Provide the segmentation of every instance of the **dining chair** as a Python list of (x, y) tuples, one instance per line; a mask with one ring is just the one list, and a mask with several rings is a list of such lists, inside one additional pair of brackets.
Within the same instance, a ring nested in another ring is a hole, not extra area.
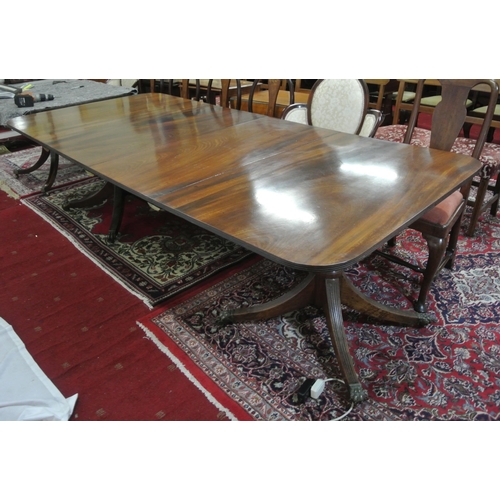
[(364, 79), (368, 86), (369, 90), (369, 98), (368, 107), (374, 109), (381, 111), (383, 115), (383, 123), (392, 123), (393, 107), (393, 98), (397, 92), (398, 82), (394, 79)]
[(164, 93), (166, 94), (180, 96), (180, 89), (181, 79), (149, 79), (149, 89), (151, 93)]
[(333, 79), (329, 80), (318, 80), (311, 90), (307, 105), (296, 103), (285, 108), (282, 119), (359, 135), (373, 138), (383, 118), (382, 111), (375, 109), (368, 109), (368, 88), (364, 80), (355, 79), (347, 80)]
[[(414, 303), (414, 309), (418, 312), (426, 312), (428, 293), (435, 278), (444, 266), (452, 270), (455, 260), (457, 243), (462, 219), (467, 203), (471, 181), (456, 191), (432, 208), (408, 227), (419, 232), (427, 242), (428, 258), (425, 268), (405, 260), (394, 252), (395, 239), (390, 240), (384, 249), (375, 251), (378, 255), (382, 256), (397, 264), (402, 265), (422, 274), (419, 296)], [(432, 116), (432, 122), (427, 144), (413, 142), (425, 80), (418, 80), (413, 109), (405, 133), (403, 142), (446, 151), (452, 151), (465, 121), (467, 113), (467, 101), (470, 89), (479, 84), (488, 85), (491, 91), (489, 108), (486, 114), (477, 140), (471, 153), (472, 157), (479, 159), (481, 155), (492, 118), (498, 93), (498, 84), (493, 80), (439, 80), (442, 90), (440, 102), (436, 106)]]
[[(435, 85), (431, 93), (430, 91), (426, 97), (422, 96), (422, 99), (420, 101), (420, 105), (421, 109), (426, 107), (427, 108), (435, 108), (441, 101), (441, 89), (439, 85)], [(472, 99), (467, 98), (466, 103), (467, 110), (471, 107), (473, 103)], [(429, 83), (431, 83), (431, 89), (433, 80), (428, 80)], [(418, 118), (417, 121), (418, 124)]]
[[(469, 116), (473, 116), (483, 118), (487, 107), (488, 106), (481, 106), (481, 107), (474, 109), (470, 111)], [(494, 135), (497, 128), (491, 127), (487, 139), (488, 142), (494, 142)], [(494, 120), (500, 121), (500, 104), (497, 104), (494, 117)], [(470, 129), (473, 128), (468, 126), (466, 132), (464, 129), (464, 137), (470, 137)], [(471, 125), (473, 124), (468, 124)]]
[[(237, 109), (279, 118), (284, 108), (289, 105), (295, 103), (295, 85), (291, 79), (270, 79), (266, 80), (262, 79), (254, 79), (249, 92), (240, 103), (235, 103), (234, 98), (230, 106)], [(304, 92), (302, 96), (308, 96)]]
[(323, 79), (317, 81), (311, 91), (307, 108), (309, 125), (327, 128), (347, 133), (356, 134), (360, 132), (368, 107), (369, 92), (366, 83), (360, 79)]
[(236, 97), (237, 106), (241, 106), (242, 88), (246, 83), (239, 79), (224, 79), (214, 80), (210, 79), (207, 83), (207, 87), (206, 102), (215, 105), (219, 105), (226, 108), (230, 108), (230, 101), (232, 96)]
[(288, 106), (284, 109), (282, 114), (281, 119), (288, 121), (305, 124), (309, 125), (308, 121), (307, 104), (305, 103), (293, 103)]
[[(497, 160), (496, 167), (492, 168), (485, 166), (481, 175), (473, 180), (472, 185), (477, 190), (475, 199), (468, 199), (468, 205), (473, 207), (473, 211), (471, 223), (468, 234), (473, 235), (478, 220), (481, 214), (489, 210), (491, 216), (496, 216), (498, 211), (500, 199), (500, 144), (493, 144), (495, 132), (500, 126), (500, 105), (497, 101), (494, 111), (492, 123), (488, 131), (484, 153), (485, 155), (492, 152)], [(468, 116), (472, 120), (476, 119), (483, 120), (488, 110), (488, 106), (481, 106), (474, 109), (469, 109)], [(468, 127), (464, 127), (464, 136), (469, 138), (471, 127), (475, 123), (470, 123)]]
[[(211, 104), (218, 104), (221, 97), (223, 82), (226, 80), (220, 79), (185, 79), (181, 81), (181, 97), (205, 102)], [(229, 98), (241, 99), (241, 95), (248, 94), (252, 86), (253, 82), (241, 79), (229, 79), (229, 84), (224, 90), (227, 94)], [(224, 97), (226, 103), (227, 101)]]
[[(476, 91), (474, 97), (474, 104), (469, 108), (468, 115), (471, 117), (483, 118), (487, 110), (487, 106), (483, 105), (486, 97), (485, 93)], [(494, 136), (495, 132), (500, 126), (500, 102), (497, 102), (494, 115), (493, 121), (488, 134), (487, 138), (487, 142), (494, 142)], [(464, 127), (464, 137), (470, 137), (470, 133), (473, 123), (467, 123)]]
[[(484, 142), (479, 158), (483, 167), (471, 184), (476, 188), (472, 192), (466, 204), (472, 208), (469, 225), (466, 231), (467, 236), (473, 236), (475, 232), (480, 215), (489, 209), (492, 216), (496, 216), (500, 197), (500, 183), (497, 179), (500, 168), (500, 145)], [(398, 123), (398, 114), (396, 110), (393, 125), (383, 126), (378, 129), (375, 138), (397, 142), (403, 142), (408, 126)], [(472, 155), (476, 145), (475, 139), (460, 136), (456, 139), (450, 151), (467, 155)], [(429, 147), (431, 131), (415, 126), (411, 140), (413, 144)], [(469, 94), (464, 103), (466, 114), (462, 127), (469, 122), (483, 125), (483, 118), (475, 118), (470, 116), (469, 109), (471, 100)], [(414, 109), (414, 104), (402, 103), (400, 98), (405, 86), (400, 85), (398, 99), (401, 105), (401, 109)], [(419, 104), (419, 113), (423, 111), (432, 115), (437, 107)], [(491, 89), (489, 84), (479, 84), (479, 89), (483, 88), (491, 96)], [(424, 85), (432, 84), (441, 85), (439, 80), (428, 80), (424, 80)]]
[[(202, 96), (201, 91), (201, 84), (199, 79), (192, 80), (186, 79), (181, 79), (181, 85), (180, 96), (185, 99), (192, 99), (197, 101), (201, 100)], [(193, 91), (193, 86), (194, 88), (194, 94)]]

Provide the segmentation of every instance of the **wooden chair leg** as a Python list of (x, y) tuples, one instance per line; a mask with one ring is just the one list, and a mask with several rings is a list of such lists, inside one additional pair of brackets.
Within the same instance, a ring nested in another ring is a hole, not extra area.
[(487, 137), (486, 141), (492, 143), (494, 140), (494, 134), (496, 129), (492, 127), (490, 127), (488, 131)]
[(469, 226), (466, 233), (469, 238), (473, 236), (476, 228), (477, 222), (482, 211), (482, 209), (489, 183), (489, 178), (481, 177), (477, 191), (475, 200), (473, 204), (473, 208), (470, 221)]
[(456, 248), (458, 243), (458, 239), (460, 232), (461, 226), (461, 222), (463, 218), (463, 211), (462, 214), (454, 225), (450, 233), (449, 238), (448, 245), (446, 249), (446, 253), (450, 256), (449, 257), (445, 265), (445, 267), (451, 270), (455, 267), (454, 266), (456, 255)]
[(427, 312), (427, 306), (426, 301), (428, 293), (436, 275), (441, 266), (446, 250), (446, 239), (433, 236), (424, 233), (423, 236), (427, 242), (429, 254), (426, 268), (424, 272), (418, 299), (414, 303), (414, 310), (421, 313)]
[(500, 200), (500, 172), (498, 172), (497, 175), (497, 180), (494, 187), (493, 191), (493, 195), (495, 198), (495, 200), (491, 206), (490, 213), (492, 216), (496, 217)]
[(463, 124), (463, 131), (465, 139), (470, 137), (470, 132), (472, 125), (472, 123), (467, 123), (467, 122)]

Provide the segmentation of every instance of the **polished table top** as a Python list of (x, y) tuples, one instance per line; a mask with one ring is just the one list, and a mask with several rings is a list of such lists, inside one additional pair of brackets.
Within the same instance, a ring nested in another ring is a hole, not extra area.
[(472, 158), (445, 152), (356, 136), (190, 101), (163, 94), (141, 94), (133, 96), (52, 111), (11, 120), (10, 126), (16, 130), (128, 191), (276, 261), (296, 268), (316, 272), (344, 269), (361, 259), (412, 222), (466, 181), (480, 168), (480, 163)]
[(361, 294), (344, 275), (343, 270), (374, 250), (473, 176), (482, 165), (471, 157), (357, 136), (285, 121), (247, 112), (231, 110), (161, 94), (144, 94), (42, 113), (12, 120), (10, 126), (44, 146), (55, 156), (59, 153), (111, 182), (115, 187), (115, 201), (120, 198), (122, 188), (279, 263), (309, 271), (309, 275), (293, 290), (265, 304), (221, 312), (221, 322), (267, 319), (313, 303), (323, 309), (337, 359), (353, 405), (368, 396), (360, 383), (351, 357), (343, 323), (342, 303), (374, 318), (412, 326), (422, 326), (427, 320), (416, 312), (387, 307)]

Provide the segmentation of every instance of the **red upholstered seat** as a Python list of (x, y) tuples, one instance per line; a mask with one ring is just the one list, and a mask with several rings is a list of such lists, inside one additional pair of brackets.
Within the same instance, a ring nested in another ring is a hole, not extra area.
[(456, 191), (420, 218), (434, 224), (440, 224), (442, 225), (447, 223), (462, 203), (463, 199), (463, 195), (460, 191)]

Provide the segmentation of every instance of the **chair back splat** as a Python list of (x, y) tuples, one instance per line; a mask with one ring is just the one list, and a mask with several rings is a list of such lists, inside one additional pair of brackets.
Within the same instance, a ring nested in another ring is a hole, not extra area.
[[(239, 79), (234, 80), (228, 79), (220, 79), (220, 100), (219, 104), (223, 107), (229, 108), (231, 95), (230, 94), (231, 85), (236, 88), (236, 104), (238, 108), (241, 104), (241, 80)], [(211, 103), (215, 103), (215, 99), (212, 95), (212, 89), (213, 81), (211, 78), (208, 83), (207, 92), (207, 102)]]
[(157, 91), (160, 93), (165, 93), (171, 95), (179, 95), (180, 91), (178, 85), (179, 87), (180, 80), (168, 79), (150, 79), (150, 92), (153, 93)]
[(241, 101), (242, 85), (242, 80), (220, 79), (183, 79), (181, 87), (181, 97), (197, 101), (202, 101), (213, 105), (218, 104), (223, 107), (230, 107), (230, 100), (231, 96), (235, 95), (237, 99), (237, 103)]
[[(267, 88), (264, 92), (266, 94), (265, 98), (266, 110), (265, 115), (276, 118), (277, 114), (276, 104), (280, 95), (288, 99), (289, 104), (293, 104), (295, 101), (295, 90), (293, 82), (291, 79), (284, 80), (278, 79), (268, 79), (266, 84)], [(263, 84), (263, 80), (259, 79), (254, 79), (248, 98), (248, 112), (255, 112), (254, 107), (257, 103), (261, 105), (262, 92), (260, 88)], [(282, 87), (288, 87), (288, 91), (287, 89)], [(238, 105), (236, 109), (240, 109)]]
[[(472, 156), (479, 159), (480, 155), (485, 143), (490, 124), (493, 118), (498, 92), (498, 86), (494, 80), (464, 79), (456, 79), (452, 80), (439, 80), (442, 88), (442, 98), (434, 110), (432, 118), (431, 135), (429, 147), (447, 151), (451, 151), (462, 129), (467, 117), (467, 101), (472, 88), (478, 85), (488, 85), (490, 89), (490, 101)], [(416, 124), (425, 80), (419, 80), (412, 112), (404, 140), (405, 143), (410, 143)]]

